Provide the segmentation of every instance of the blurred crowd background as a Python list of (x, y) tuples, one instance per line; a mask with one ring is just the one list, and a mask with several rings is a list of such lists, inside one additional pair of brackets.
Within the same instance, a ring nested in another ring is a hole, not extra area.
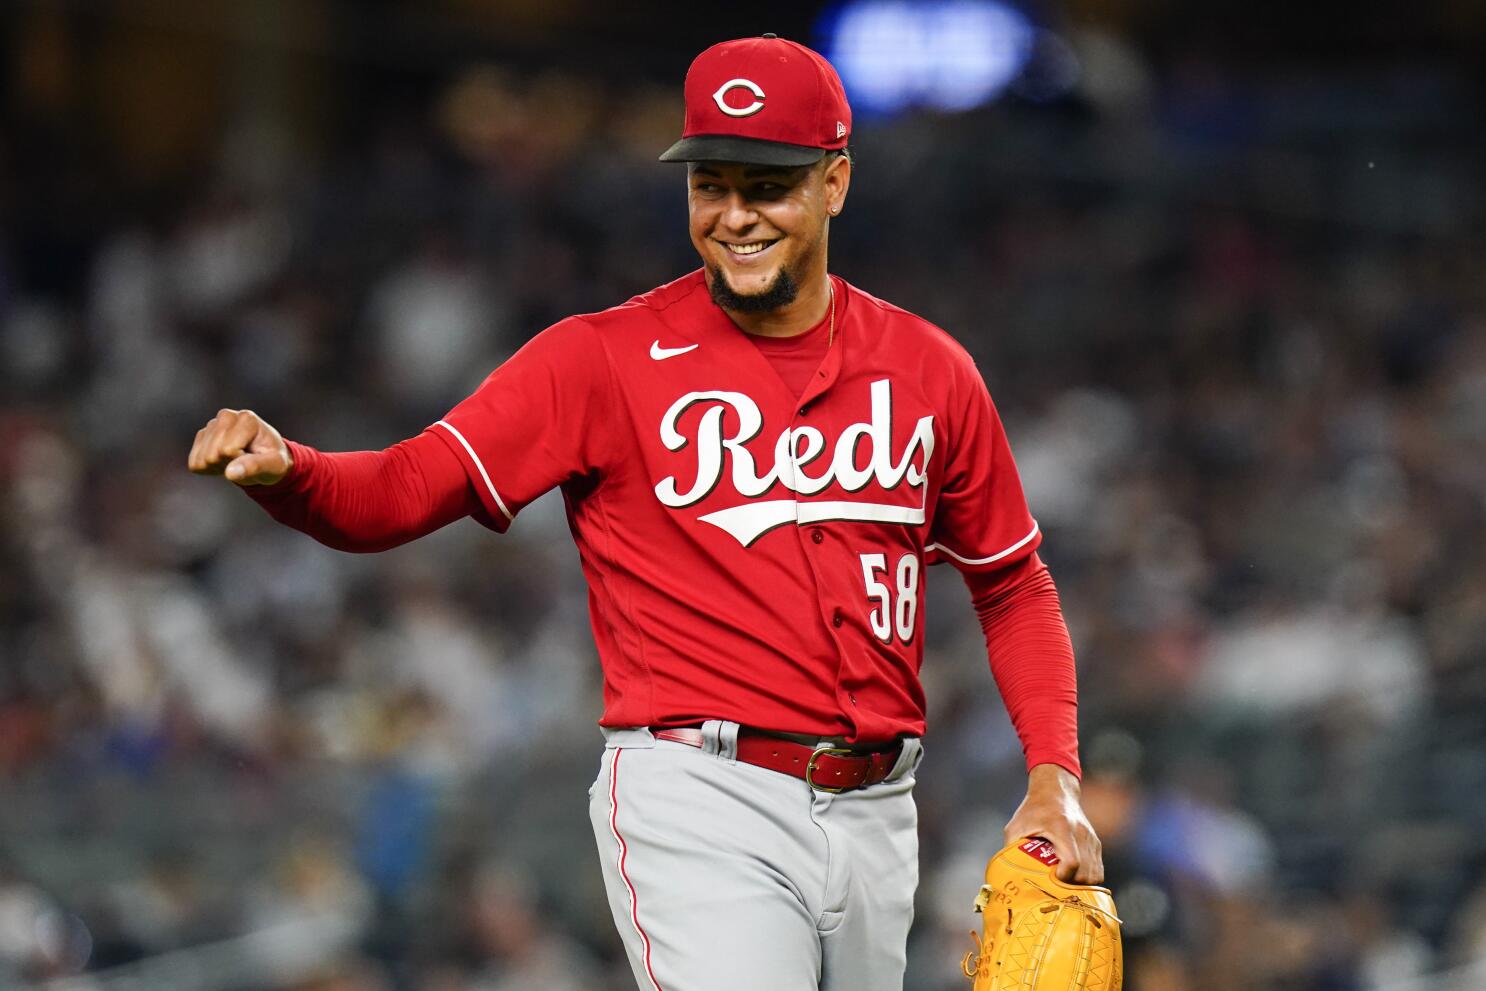
[[(0, 988), (82, 991), (554, 991), (633, 988), (602, 893), (584, 796), (599, 764), (599, 686), (581, 579), (558, 501), (539, 501), (501, 538), (467, 520), (393, 553), (340, 555), (276, 525), (230, 485), (185, 472), (192, 434), (221, 406), (254, 408), (291, 437), (328, 450), (383, 448), (436, 420), (527, 338), (563, 315), (608, 307), (691, 269), (681, 172), (653, 161), (679, 131), (684, 66), (706, 43), (765, 30), (821, 44), (828, 24), (809, 3), (732, 10), (554, 1), (15, 2), (0, 18)], [(861, 112), (853, 195), (831, 232), (835, 272), (946, 327), (974, 353), (1007, 424), (1079, 652), (1086, 800), (1124, 916), (1131, 991), (1424, 991), (1486, 987), (1486, 150), (1481, 129), (1486, 15), (1473, 3), (1263, 5), (1051, 0), (1008, 8), (1030, 26), (1024, 61), (976, 105)], [(958, 989), (977, 876), (1025, 786), (1019, 748), (994, 689), (967, 594), (952, 570), (934, 569), (924, 676), (933, 708), (920, 782), (923, 881), (910, 952), (909, 991)]]

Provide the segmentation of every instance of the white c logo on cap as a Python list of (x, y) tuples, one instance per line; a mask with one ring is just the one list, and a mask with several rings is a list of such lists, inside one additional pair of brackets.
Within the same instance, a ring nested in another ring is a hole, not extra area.
[[(712, 97), (717, 106), (724, 114), (734, 117), (743, 117), (750, 116), (760, 111), (764, 106), (765, 93), (757, 84), (750, 80), (741, 78), (735, 78), (721, 85)], [(725, 95), (735, 88), (746, 88), (757, 98), (750, 104), (741, 108), (730, 107), (725, 101)]]

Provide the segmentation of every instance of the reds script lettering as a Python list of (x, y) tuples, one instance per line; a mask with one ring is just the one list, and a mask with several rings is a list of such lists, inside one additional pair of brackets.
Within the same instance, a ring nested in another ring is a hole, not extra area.
[[(871, 420), (848, 425), (841, 433), (823, 473), (811, 476), (805, 469), (819, 459), (828, 445), (819, 429), (808, 426), (782, 430), (773, 448), (774, 464), (761, 474), (746, 444), (760, 433), (764, 422), (757, 404), (745, 393), (725, 391), (701, 391), (684, 394), (667, 410), (660, 424), (661, 441), (670, 452), (693, 446), (696, 457), (696, 476), (689, 490), (680, 492), (676, 476), (668, 476), (655, 485), (655, 495), (664, 506), (680, 509), (701, 501), (715, 489), (724, 476), (724, 459), (730, 459), (732, 488), (744, 499), (757, 500), (777, 485), (798, 495), (816, 495), (835, 483), (848, 492), (863, 491), (873, 480), (884, 492), (896, 489), (906, 481), (909, 488), (924, 490), (928, 464), (934, 449), (933, 415), (920, 417), (902, 454), (895, 458), (891, 448), (892, 400), (890, 379), (871, 382)], [(700, 520), (723, 529), (746, 547), (769, 530), (789, 522), (844, 520), (885, 522), (912, 525), (925, 522), (922, 497), (917, 507), (866, 501), (800, 502), (794, 499), (754, 501), (701, 516)], [(699, 404), (710, 404), (697, 420), (694, 438), (677, 430), (683, 413)], [(729, 437), (723, 433), (724, 414), (730, 409), (736, 414), (737, 430)], [(870, 456), (864, 466), (858, 465), (858, 448), (864, 439), (870, 444)]]

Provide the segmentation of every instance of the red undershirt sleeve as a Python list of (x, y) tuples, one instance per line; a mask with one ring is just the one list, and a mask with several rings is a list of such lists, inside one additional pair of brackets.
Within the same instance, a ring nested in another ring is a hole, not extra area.
[(1035, 553), (1006, 568), (988, 572), (962, 572), (985, 635), (990, 667), (1009, 715), (1022, 744), (1028, 769), (1038, 764), (1054, 763), (1081, 777), (1077, 736), (1077, 689), (1073, 649), (1055, 585), (1045, 565)]
[(293, 466), (289, 474), (272, 486), (245, 486), (243, 490), (278, 521), (303, 532), (332, 548), (354, 552), (381, 551), (417, 539), (469, 514), (481, 518), (486, 513), (457, 456), (436, 436), (428, 431), (381, 451), (325, 452), (288, 440)]

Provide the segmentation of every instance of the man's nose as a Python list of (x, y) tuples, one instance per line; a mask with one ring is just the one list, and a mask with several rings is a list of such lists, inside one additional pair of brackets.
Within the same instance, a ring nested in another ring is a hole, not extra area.
[(720, 220), (722, 224), (730, 230), (739, 231), (745, 230), (758, 222), (759, 218), (758, 214), (749, 201), (741, 192), (735, 190), (729, 194), (725, 202)]

